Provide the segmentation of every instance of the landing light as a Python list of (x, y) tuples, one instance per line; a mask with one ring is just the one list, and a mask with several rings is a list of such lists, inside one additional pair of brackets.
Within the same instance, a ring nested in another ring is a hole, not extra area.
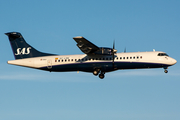
[(113, 49), (113, 52), (116, 53), (118, 51), (115, 49)]

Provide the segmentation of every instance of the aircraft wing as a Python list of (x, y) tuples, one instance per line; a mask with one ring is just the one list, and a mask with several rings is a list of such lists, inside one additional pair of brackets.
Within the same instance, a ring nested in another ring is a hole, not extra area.
[(91, 54), (100, 49), (99, 48), (99, 47), (95, 45), (83, 37), (81, 36), (76, 37), (72, 38), (77, 42), (77, 45), (82, 52), (86, 54)]

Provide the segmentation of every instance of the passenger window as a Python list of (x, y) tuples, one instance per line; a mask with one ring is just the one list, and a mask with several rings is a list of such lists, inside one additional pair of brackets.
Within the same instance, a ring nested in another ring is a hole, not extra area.
[(125, 59), (125, 57), (122, 58)]
[(135, 56), (132, 58), (135, 59)]
[(132, 57), (129, 58), (132, 59)]
[(119, 58), (122, 59), (122, 57)]
[(128, 57), (127, 58), (128, 60)]
[(60, 62), (60, 60), (57, 61)]

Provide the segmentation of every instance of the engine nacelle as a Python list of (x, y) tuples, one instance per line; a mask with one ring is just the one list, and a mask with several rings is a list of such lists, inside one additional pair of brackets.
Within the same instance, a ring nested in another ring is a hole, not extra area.
[(117, 50), (110, 48), (108, 48), (100, 47), (98, 51), (97, 49), (96, 53), (95, 51), (94, 54), (99, 55), (112, 55), (114, 51), (115, 54), (117, 51)]

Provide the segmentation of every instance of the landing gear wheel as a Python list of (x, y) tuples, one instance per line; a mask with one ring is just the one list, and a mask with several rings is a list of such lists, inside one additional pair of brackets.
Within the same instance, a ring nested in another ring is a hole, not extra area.
[(99, 78), (102, 79), (104, 78), (104, 74), (100, 73), (102, 74), (99, 74)]
[(93, 71), (93, 73), (96, 77), (98, 74), (98, 73), (95, 69), (95, 71)]
[(93, 72), (93, 73), (96, 77), (99, 73), (101, 71), (99, 69), (95, 69)]
[(165, 73), (168, 73), (168, 70), (164, 70)]

